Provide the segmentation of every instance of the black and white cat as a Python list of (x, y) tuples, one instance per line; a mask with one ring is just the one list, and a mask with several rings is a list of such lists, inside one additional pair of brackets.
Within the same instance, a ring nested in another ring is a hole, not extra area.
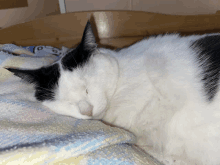
[(219, 90), (220, 68), (220, 34), (195, 35), (182, 37), (177, 34), (161, 35), (142, 40), (129, 47), (117, 51), (101, 48), (97, 48), (97, 46), (90, 23), (88, 22), (85, 28), (81, 43), (76, 48), (65, 55), (58, 61), (49, 66), (40, 68), (36, 70), (28, 70), (13, 68), (7, 68), (7, 69), (28, 82), (34, 84), (36, 99), (55, 112), (64, 115), (70, 116), (81, 119), (100, 119), (106, 122), (130, 131), (136, 135), (138, 139), (137, 144), (157, 158), (168, 164), (201, 164), (216, 165), (220, 164), (220, 94)]

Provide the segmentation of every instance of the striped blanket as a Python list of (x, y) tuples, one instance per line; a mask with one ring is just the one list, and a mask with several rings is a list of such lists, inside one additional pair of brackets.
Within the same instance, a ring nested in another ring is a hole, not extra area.
[(64, 47), (60, 49), (48, 46), (39, 46), (21, 47), (11, 44), (0, 45), (0, 165), (32, 165), (79, 164), (94, 164), (113, 165), (120, 164), (124, 165), (143, 164), (158, 164), (158, 162), (143, 152), (134, 145), (135, 137), (130, 133), (124, 130), (117, 128), (108, 126), (99, 121), (87, 120), (81, 120), (70, 117), (58, 115), (43, 106), (38, 102), (32, 100), (28, 97), (28, 93), (32, 89), (8, 71), (3, 67), (9, 66), (27, 68), (37, 68), (46, 65), (59, 59), (68, 49)]

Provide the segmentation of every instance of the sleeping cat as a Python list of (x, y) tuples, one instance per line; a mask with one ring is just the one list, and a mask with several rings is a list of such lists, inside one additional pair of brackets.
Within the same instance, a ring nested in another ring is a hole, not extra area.
[(142, 40), (126, 48), (116, 51), (97, 47), (95, 38), (89, 21), (85, 28), (81, 42), (76, 48), (69, 52), (58, 61), (48, 66), (40, 68), (36, 70), (27, 70), (15, 68), (6, 68), (17, 76), (30, 83), (34, 84), (35, 94), (36, 99), (56, 113), (82, 119), (96, 119), (125, 129), (135, 134), (138, 140), (137, 144), (158, 159), (162, 161), (166, 164), (182, 164), (180, 163), (203, 165), (220, 164), (220, 95), (219, 90), (220, 68), (220, 34), (193, 35), (185, 37), (181, 37), (177, 34), (161, 35)]

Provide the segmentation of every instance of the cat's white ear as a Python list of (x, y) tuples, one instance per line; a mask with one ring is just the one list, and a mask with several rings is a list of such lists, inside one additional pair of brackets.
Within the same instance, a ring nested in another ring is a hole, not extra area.
[(93, 115), (93, 106), (91, 104), (84, 100), (81, 100), (81, 102), (80, 100), (78, 104), (79, 110), (82, 115), (91, 116)]
[(92, 28), (90, 21), (88, 21), (84, 30), (84, 31), (81, 43), (83, 47), (83, 49), (86, 49), (91, 51), (95, 49), (97, 46), (96, 41)]

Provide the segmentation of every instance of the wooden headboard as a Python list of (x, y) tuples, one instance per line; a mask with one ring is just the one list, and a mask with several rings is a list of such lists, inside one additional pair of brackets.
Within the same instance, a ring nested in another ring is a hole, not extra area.
[(49, 45), (57, 47), (66, 46), (71, 47), (79, 43), (85, 26), (88, 19), (90, 19), (99, 44), (103, 45), (107, 45), (111, 47), (123, 47), (131, 44), (147, 36), (164, 33), (173, 33), (178, 32), (184, 35), (193, 34), (200, 34), (212, 32), (220, 32), (220, 14), (206, 15), (178, 16), (134, 11), (91, 11), (89, 12), (77, 12), (46, 17), (44, 18), (36, 19), (32, 21), (16, 25), (0, 30), (0, 44), (11, 43), (24, 46), (33, 45)]

